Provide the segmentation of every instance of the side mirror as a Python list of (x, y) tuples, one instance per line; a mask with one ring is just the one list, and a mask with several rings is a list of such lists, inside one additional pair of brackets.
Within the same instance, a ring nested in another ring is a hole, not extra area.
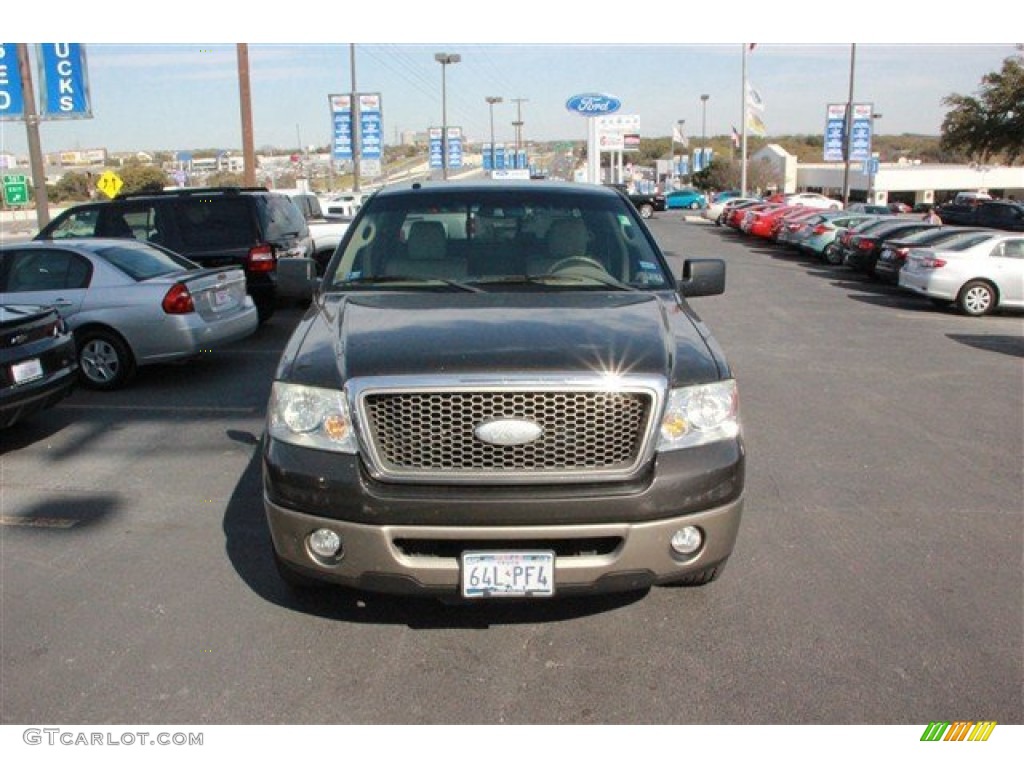
[(704, 296), (719, 295), (725, 292), (725, 281), (726, 269), (724, 259), (691, 259), (684, 261), (682, 276), (678, 288), (681, 295), (688, 298)]

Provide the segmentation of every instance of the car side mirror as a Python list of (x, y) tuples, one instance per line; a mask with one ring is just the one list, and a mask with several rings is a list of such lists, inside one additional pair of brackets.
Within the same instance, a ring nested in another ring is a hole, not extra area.
[(695, 297), (717, 295), (724, 293), (726, 269), (724, 259), (690, 259), (684, 261), (682, 276), (678, 286), (679, 293), (684, 297), (690, 298)]

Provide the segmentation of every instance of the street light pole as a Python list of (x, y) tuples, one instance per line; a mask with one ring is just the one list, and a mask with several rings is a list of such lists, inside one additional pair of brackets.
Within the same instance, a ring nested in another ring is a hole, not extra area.
[(446, 107), (446, 69), (447, 65), (457, 63), (461, 61), (461, 56), (458, 54), (436, 53), (434, 57), (437, 62), (441, 64), (442, 68), (442, 178), (447, 181), (448, 175), (448, 164), (449, 160), (447, 116)]
[(489, 96), (484, 98), (489, 106), (490, 116), (490, 146), (491, 168), (492, 172), (495, 168), (495, 145), (494, 122), (494, 104), (504, 102), (502, 97)]
[(515, 147), (516, 151), (515, 158), (514, 167), (518, 168), (519, 159), (522, 141), (522, 128), (524, 124), (522, 119), (521, 104), (530, 100), (520, 97), (511, 99), (516, 103), (517, 115), (517, 120), (512, 123), (515, 129)]
[(856, 44), (851, 44), (849, 89), (844, 126), (843, 154), (844, 158), (843, 191), (843, 205), (845, 209), (849, 206), (850, 187), (849, 177), (851, 161), (850, 156), (850, 142), (852, 129), (855, 74)]

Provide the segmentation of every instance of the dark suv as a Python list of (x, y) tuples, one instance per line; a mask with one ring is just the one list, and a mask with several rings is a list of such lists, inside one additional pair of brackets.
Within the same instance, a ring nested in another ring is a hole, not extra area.
[(271, 316), (282, 291), (277, 269), (282, 258), (311, 259), (312, 243), (305, 220), (289, 197), (260, 188), (223, 187), (187, 189), (125, 195), (108, 201), (76, 205), (66, 210), (40, 231), (35, 240), (48, 240), (72, 237), (121, 237), (149, 241), (171, 250), (205, 267), (239, 266), (244, 269), (247, 279), (247, 289), (258, 309), (261, 323)]

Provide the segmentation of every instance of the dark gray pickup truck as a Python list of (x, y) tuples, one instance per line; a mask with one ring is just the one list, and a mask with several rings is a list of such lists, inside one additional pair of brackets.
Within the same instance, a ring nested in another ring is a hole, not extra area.
[(648, 219), (652, 217), (654, 213), (666, 210), (666, 199), (664, 195), (660, 193), (649, 193), (629, 192), (627, 186), (622, 184), (608, 184), (607, 186), (616, 189), (626, 196), (644, 219)]
[(657, 584), (703, 585), (717, 578), (734, 547), (743, 507), (745, 455), (734, 376), (719, 346), (686, 299), (723, 292), (726, 266), (718, 259), (687, 260), (677, 280), (639, 215), (619, 193), (595, 185), (540, 182), (452, 183), (386, 187), (364, 205), (329, 264), (311, 305), (286, 345), (272, 386), (263, 456), (265, 506), (278, 571), (287, 583), (300, 588), (327, 582), (364, 590), (436, 596), (455, 601), (642, 590)]

